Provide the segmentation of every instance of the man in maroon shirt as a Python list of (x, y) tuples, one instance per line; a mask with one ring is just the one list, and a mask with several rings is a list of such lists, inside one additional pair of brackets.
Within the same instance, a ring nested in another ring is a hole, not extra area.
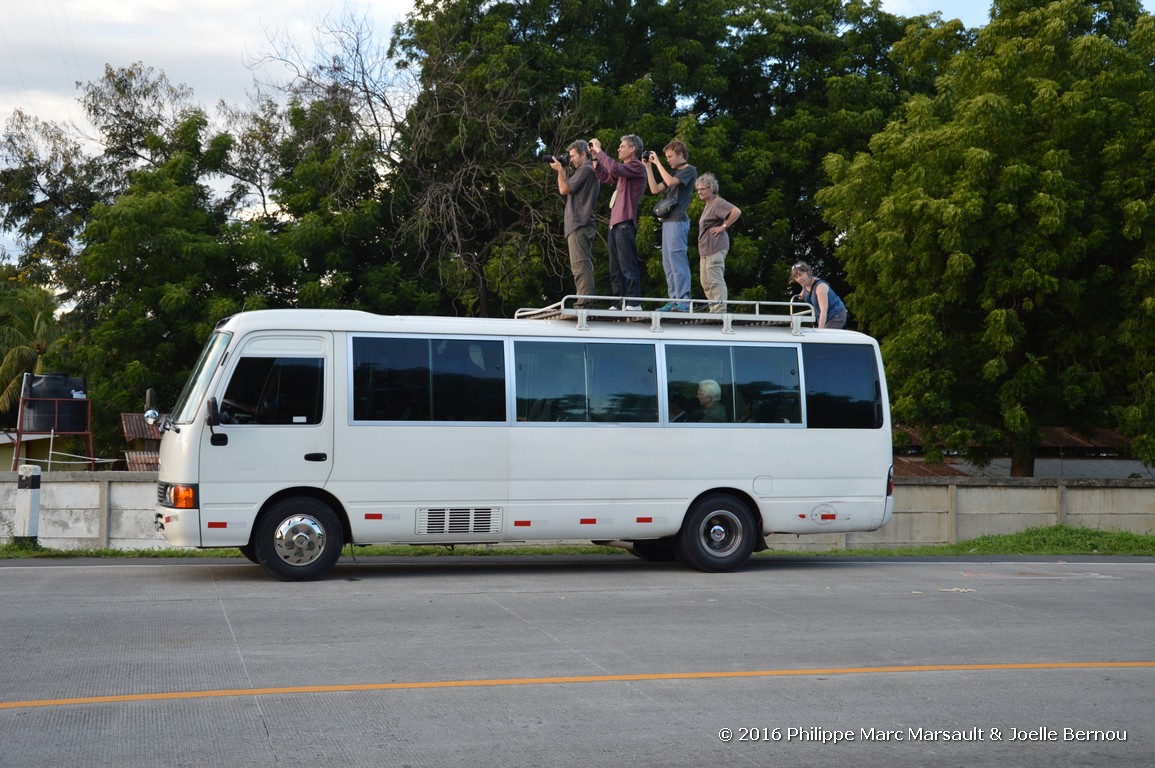
[(611, 213), (608, 240), (610, 277), (613, 294), (617, 299), (609, 308), (632, 310), (640, 310), (641, 284), (636, 242), (638, 209), (645, 189), (646, 171), (640, 157), (644, 147), (640, 136), (630, 134), (622, 137), (617, 151), (618, 161), (613, 160), (603, 151), (598, 138), (589, 141), (596, 163), (594, 170), (602, 184), (615, 184), (615, 190), (611, 202)]

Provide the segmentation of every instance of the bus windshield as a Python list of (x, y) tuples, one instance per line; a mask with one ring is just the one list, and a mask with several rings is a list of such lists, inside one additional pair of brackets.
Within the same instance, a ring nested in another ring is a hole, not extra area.
[(223, 358), (232, 333), (214, 332), (204, 347), (195, 367), (173, 409), (171, 418), (174, 423), (185, 424), (192, 422), (209, 386), (213, 373), (220, 364)]

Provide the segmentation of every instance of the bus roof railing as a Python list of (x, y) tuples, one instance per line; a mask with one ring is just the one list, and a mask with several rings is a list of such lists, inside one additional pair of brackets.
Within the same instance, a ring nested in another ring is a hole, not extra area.
[[(642, 307), (638, 310), (623, 309), (622, 299), (616, 297), (572, 294), (564, 296), (559, 302), (540, 308), (522, 308), (515, 311), (515, 318), (535, 320), (550, 319), (571, 319), (576, 321), (578, 330), (588, 330), (591, 322), (616, 321), (650, 321), (652, 332), (661, 332), (663, 323), (689, 323), (719, 325), (723, 333), (733, 333), (733, 325), (789, 325), (792, 335), (801, 335), (803, 325), (814, 325), (813, 309), (808, 303), (797, 301), (763, 301), (729, 300), (719, 309), (717, 304), (705, 299), (688, 299), (675, 302), (665, 298), (629, 298), (629, 305)], [(669, 304), (681, 304), (685, 311), (663, 311), (659, 308)]]

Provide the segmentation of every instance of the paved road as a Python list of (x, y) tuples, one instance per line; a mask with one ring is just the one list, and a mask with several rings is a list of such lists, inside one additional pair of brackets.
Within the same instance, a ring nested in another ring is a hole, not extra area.
[(608, 555), (604, 557), (379, 558), (339, 564), (328, 581), (285, 585), (242, 561), (0, 561), (0, 765), (4, 768), (391, 766), (776, 766), (1136, 766), (1155, 764), (1155, 559), (870, 560), (785, 558), (756, 560), (739, 573), (714, 575)]

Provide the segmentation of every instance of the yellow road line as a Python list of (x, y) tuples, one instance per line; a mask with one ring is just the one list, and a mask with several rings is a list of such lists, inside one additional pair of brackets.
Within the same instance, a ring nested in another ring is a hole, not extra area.
[(1130, 662), (1061, 662), (923, 665), (700, 672), (663, 673), (494, 679), (304, 686), (148, 693), (4, 702), (0, 702), (0, 709), (8, 709), (169, 700), (320, 693), (534, 685), (710, 679), (811, 676), (892, 673), (968, 671), (1008, 671), (1074, 669), (1155, 668), (1155, 661), (1134, 661)]

